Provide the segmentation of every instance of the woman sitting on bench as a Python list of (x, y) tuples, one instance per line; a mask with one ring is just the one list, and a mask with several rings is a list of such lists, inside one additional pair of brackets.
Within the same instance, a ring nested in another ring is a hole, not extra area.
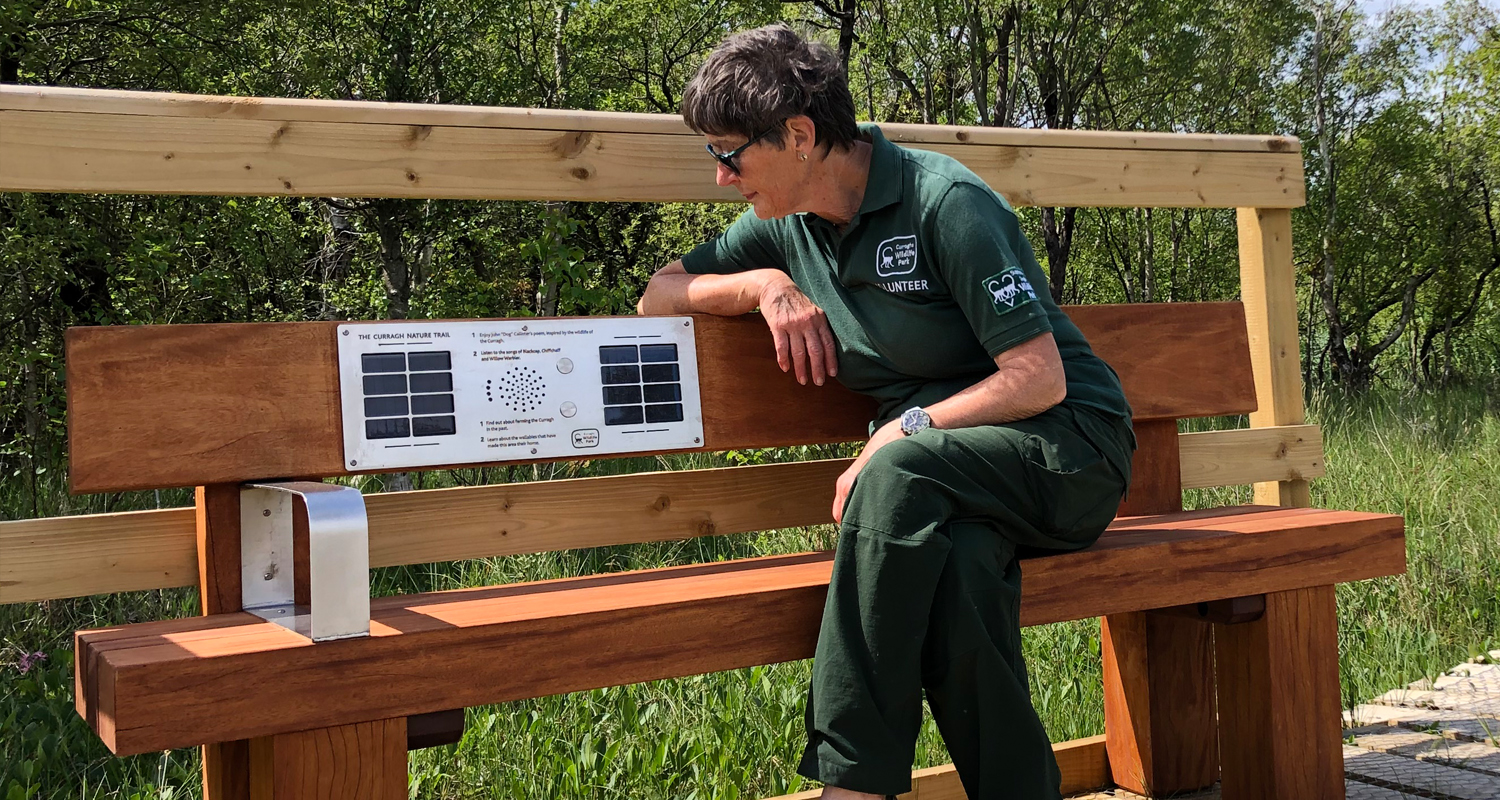
[(830, 376), (880, 402), (869, 441), (837, 484), (832, 517), (841, 524), (832, 577), (819, 635), (807, 708), (808, 743), (798, 772), (826, 784), (825, 799), (891, 795), (908, 792), (924, 691), (970, 800), (1059, 797), (1059, 772), (1045, 731), (1032, 706), (1021, 648), (1019, 554), (1080, 549), (1093, 543), (1114, 517), (1128, 480), (1134, 440), (1120, 382), (1049, 296), (1046, 280), (1008, 202), (950, 156), (894, 146), (875, 125), (856, 125), (851, 95), (836, 54), (780, 24), (731, 35), (712, 53), (684, 92), (683, 115), (718, 162), (718, 185), (735, 187), (752, 205), (729, 229), (654, 275), (637, 308), (645, 314), (746, 314), (759, 307), (771, 330), (781, 368), (820, 385)]

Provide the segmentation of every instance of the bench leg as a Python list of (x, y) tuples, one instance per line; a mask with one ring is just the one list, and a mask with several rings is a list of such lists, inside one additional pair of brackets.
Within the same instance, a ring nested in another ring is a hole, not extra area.
[(1222, 800), (1292, 800), (1296, 798), (1345, 798), (1342, 749), (1341, 708), (1334, 586), (1267, 593), (1265, 614), (1258, 622), (1216, 626), (1215, 634), (1223, 768)]
[(1152, 797), (1211, 786), (1218, 776), (1211, 628), (1207, 623), (1179, 616), (1144, 612), (1109, 615), (1102, 622), (1106, 744), (1112, 781), (1133, 792)]
[(408, 793), (406, 717), (256, 738), (249, 742), (250, 800), (406, 800)]

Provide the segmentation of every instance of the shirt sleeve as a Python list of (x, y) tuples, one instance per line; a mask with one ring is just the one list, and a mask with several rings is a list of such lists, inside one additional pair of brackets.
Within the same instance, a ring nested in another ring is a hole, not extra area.
[(987, 353), (992, 357), (1037, 336), (1052, 331), (1048, 310), (1051, 300), (1038, 293), (1047, 291), (1045, 276), (1024, 242), (1015, 213), (987, 188), (966, 183), (954, 184), (930, 213), (924, 227), (937, 270)]
[(775, 220), (760, 220), (752, 210), (746, 210), (724, 231), (712, 239), (697, 246), (682, 258), (684, 269), (691, 274), (726, 274), (758, 269), (773, 268), (787, 271), (784, 257), (773, 227)]

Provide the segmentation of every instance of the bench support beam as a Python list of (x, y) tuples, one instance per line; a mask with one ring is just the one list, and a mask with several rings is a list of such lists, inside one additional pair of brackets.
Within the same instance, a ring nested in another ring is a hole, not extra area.
[(1264, 617), (1252, 623), (1215, 626), (1223, 800), (1288, 800), (1313, 797), (1340, 800), (1345, 796), (1342, 748), (1341, 707), (1334, 586), (1267, 593)]
[(1218, 774), (1211, 625), (1183, 617), (1143, 612), (1108, 615), (1102, 622), (1106, 741), (1111, 777), (1116, 785), (1152, 798), (1212, 786)]
[[(241, 611), (240, 488), (235, 484), (216, 484), (195, 488), (196, 539), (197, 543), (200, 609), (204, 616)], [(250, 800), (250, 744), (247, 739), (204, 745), (202, 751), (204, 800)]]
[(250, 741), (249, 752), (251, 768), (250, 800), (405, 800), (408, 795), (408, 774), (406, 717), (389, 719), (262, 737)]
[[(1302, 424), (1305, 420), (1302, 381), (1290, 209), (1242, 208), (1237, 210), (1242, 300), (1244, 304), (1258, 409), (1248, 416), (1252, 428)], [(1255, 483), (1255, 504), (1306, 507), (1311, 505), (1307, 480)]]

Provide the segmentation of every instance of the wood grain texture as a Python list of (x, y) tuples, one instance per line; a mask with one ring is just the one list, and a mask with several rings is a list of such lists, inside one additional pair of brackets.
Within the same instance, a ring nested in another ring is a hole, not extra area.
[(28, 602), (109, 593), (195, 585), (198, 580), (193, 507), (183, 507), (146, 511), (72, 516), (0, 522), (0, 603)]
[(250, 800), (405, 800), (408, 795), (406, 718), (395, 718), (280, 734), (253, 740), (251, 747), (252, 778)]
[[(813, 650), (830, 572), (831, 553), (815, 553), (380, 599), (372, 603), (372, 636), (317, 644), (246, 614), (147, 623), (76, 634), (75, 651), (83, 715), (115, 753), (123, 754), (334, 725), (806, 658)], [(1022, 620), (1029, 625), (1395, 574), (1405, 569), (1401, 518), (1352, 512), (1249, 507), (1124, 519), (1089, 550), (1026, 561)], [(327, 692), (330, 670), (340, 677), (336, 697)]]
[(1326, 585), (1267, 594), (1265, 615), (1256, 622), (1215, 627), (1222, 758), (1222, 797), (1226, 800), (1292, 800), (1296, 798), (1344, 798), (1344, 781), (1338, 647), (1334, 586)]
[[(0, 189), (15, 191), (599, 201), (739, 201), (739, 193), (714, 181), (714, 163), (703, 153), (701, 136), (641, 129), (625, 132), (584, 127), (542, 128), (246, 117), (0, 110)], [(955, 130), (944, 137), (906, 136), (907, 144), (952, 155), (1017, 205), (1223, 207), (1298, 207), (1306, 201), (1299, 153), (1000, 144), (990, 135), (977, 137)]]
[(1210, 787), (1218, 778), (1217, 744), (1214, 693), (1213, 650), (1210, 625), (1200, 621), (1146, 612), (1133, 612), (1106, 616), (1101, 620), (1106, 738), (1111, 779), (1117, 785), (1150, 798)]
[[(200, 614), (207, 615), (231, 613), (242, 610), (240, 531), (240, 489), (232, 483), (195, 487), (195, 537), (197, 553)], [(249, 800), (253, 767), (251, 761), (252, 742), (243, 739), (204, 743), (201, 754), (204, 800)]]
[[(1109, 780), (1103, 735), (1052, 744), (1061, 774), (1060, 791), (1065, 796), (1105, 787)], [(898, 800), (968, 800), (953, 764), (948, 764), (913, 771), (912, 787), (909, 792), (897, 796)], [(819, 800), (822, 794), (821, 788), (779, 796), (766, 800)]]
[[(469, 106), (289, 98), (245, 97), (40, 86), (0, 85), (0, 110), (13, 110), (269, 120), (383, 123), (397, 125), (480, 127), (656, 133), (695, 136), (679, 115), (549, 109)], [(1300, 150), (1296, 137), (1276, 136), (1026, 129), (938, 125), (890, 124), (882, 126), (894, 140), (905, 142), (973, 143), (1040, 147), (1189, 150), (1288, 153)]]
[[(1248, 328), (1258, 408), (1250, 417), (1251, 428), (1300, 424), (1305, 421), (1300, 359), (1295, 265), (1293, 261), (1291, 217), (1289, 210), (1269, 208), (1239, 208), (1237, 214), (1242, 295)], [(1256, 503), (1306, 507), (1311, 503), (1306, 479), (1256, 484), (1255, 495)]]
[[(367, 499), (372, 566), (389, 566), (742, 532), (828, 522), (833, 481), (850, 462), (841, 459), (790, 465), (765, 465), (708, 471), (688, 471), (370, 495)], [(113, 592), (193, 586), (196, 569), (192, 508), (0, 522), (0, 603), (27, 602)], [(1315, 425), (1178, 434), (1184, 488), (1236, 485), (1297, 475), (1322, 475), (1321, 436)], [(575, 500), (585, 492), (599, 502), (581, 505)]]
[(1177, 420), (1138, 420), (1134, 425), (1137, 448), (1132, 461), (1129, 490), (1120, 507), (1117, 515), (1124, 516), (1168, 513), (1182, 509), (1181, 470), (1179, 456)]
[(1189, 489), (1279, 481), (1305, 481), (1326, 474), (1322, 430), (1316, 425), (1288, 425), (1282, 426), (1180, 434), (1178, 440), (1182, 488)]
[[(334, 322), (292, 323), (71, 328), (67, 334), (71, 485), (74, 492), (112, 491), (270, 479), (293, 475), (344, 476)], [(1137, 418), (1146, 419), (1245, 413), (1254, 407), (1243, 313), (1237, 303), (1076, 306), (1068, 310), (1100, 355), (1118, 371)], [(696, 321), (706, 451), (860, 440), (873, 413), (873, 402), (838, 385), (802, 386), (776, 365), (772, 341), (759, 317), (726, 318), (698, 315)]]

